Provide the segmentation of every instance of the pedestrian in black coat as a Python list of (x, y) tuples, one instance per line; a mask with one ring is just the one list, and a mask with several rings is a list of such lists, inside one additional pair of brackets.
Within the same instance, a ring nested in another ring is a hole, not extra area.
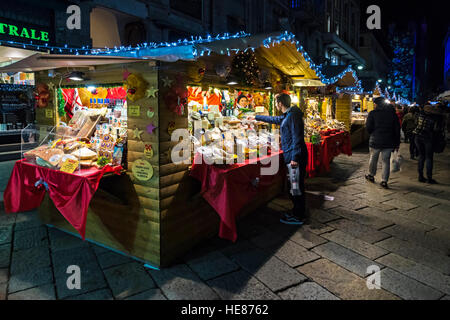
[(370, 150), (369, 174), (366, 175), (366, 179), (371, 182), (375, 182), (375, 177), (377, 170), (379, 155), (382, 154), (382, 159), (383, 169), (381, 186), (384, 188), (388, 188), (387, 184), (390, 173), (390, 161), (392, 152), (399, 149), (400, 143), (400, 123), (394, 108), (390, 105), (386, 103), (384, 98), (380, 97), (374, 100), (376, 107), (371, 113), (370, 111), (366, 124), (366, 128), (370, 136), (369, 144)]

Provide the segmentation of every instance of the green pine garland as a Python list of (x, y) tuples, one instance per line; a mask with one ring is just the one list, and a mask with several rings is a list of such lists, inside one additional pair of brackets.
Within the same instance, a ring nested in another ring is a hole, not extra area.
[(272, 116), (273, 116), (273, 94), (274, 93), (270, 92), (269, 108), (269, 115)]
[(58, 88), (58, 113), (60, 117), (64, 117), (66, 114), (64, 107), (65, 107), (65, 103), (66, 103), (64, 98), (63, 93), (61, 88)]

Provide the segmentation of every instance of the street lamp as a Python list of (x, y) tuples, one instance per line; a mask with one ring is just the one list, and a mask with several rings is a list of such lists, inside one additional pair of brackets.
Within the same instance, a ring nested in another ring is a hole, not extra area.
[(381, 83), (384, 81), (382, 79), (378, 79), (378, 82)]
[(359, 69), (357, 70), (363, 70), (364, 68), (364, 66), (363, 65), (359, 65), (357, 68)]

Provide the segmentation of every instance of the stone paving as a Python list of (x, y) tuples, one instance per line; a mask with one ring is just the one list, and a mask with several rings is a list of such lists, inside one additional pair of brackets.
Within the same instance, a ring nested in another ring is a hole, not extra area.
[[(330, 173), (307, 181), (309, 215), (308, 224), (300, 228), (279, 224), (279, 215), (292, 206), (286, 197), (280, 197), (238, 223), (239, 238), (235, 244), (216, 238), (194, 249), (173, 266), (159, 271), (146, 268), (141, 263), (41, 224), (35, 212), (7, 215), (0, 211), (0, 299), (16, 300), (33, 299), (107, 300), (112, 299), (143, 300), (189, 299), (200, 300), (235, 299), (282, 300), (328, 300), (351, 299), (388, 300), (407, 299), (450, 300), (450, 170), (449, 151), (435, 157), (435, 176), (439, 186), (417, 183), (416, 162), (406, 157), (401, 172), (392, 174), (389, 190), (384, 190), (377, 184), (368, 184), (364, 179), (368, 158), (367, 148), (355, 149), (353, 157), (341, 156), (335, 159)], [(73, 264), (80, 266), (82, 273), (82, 287), (78, 290), (68, 290), (66, 267)], [(380, 268), (381, 289), (369, 290), (367, 286), (368, 267), (375, 265)], [(7, 162), (0, 170), (2, 179), (1, 190), (5, 187), (11, 164)], [(407, 145), (402, 145), (401, 151), (406, 155)], [(324, 195), (334, 197), (333, 201), (325, 200)]]

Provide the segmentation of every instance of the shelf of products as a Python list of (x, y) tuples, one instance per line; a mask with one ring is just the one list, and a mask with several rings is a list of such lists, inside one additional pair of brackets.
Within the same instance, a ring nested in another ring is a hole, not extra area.
[(368, 113), (366, 112), (352, 112), (352, 117), (351, 119), (352, 125), (365, 125), (368, 115)]
[(27, 161), (37, 165), (66, 172), (73, 173), (78, 170), (94, 168), (101, 169), (106, 165), (121, 166), (125, 158), (127, 139), (127, 107), (126, 100), (120, 99), (90, 99), (89, 108), (82, 105), (72, 110), (73, 115), (68, 123), (61, 122), (58, 127), (47, 129), (31, 125), (23, 130), (22, 136), (27, 136), (29, 141), (34, 138), (40, 146), (31, 150), (22, 150), (23, 156)]
[(189, 129), (191, 134), (192, 150), (192, 158), (197, 153), (201, 153), (208, 163), (224, 163), (231, 164), (250, 158), (259, 157), (261, 149), (265, 148), (265, 152), (273, 151), (271, 144), (276, 138), (269, 130), (269, 125), (263, 122), (246, 119), (250, 116), (268, 114), (270, 95), (266, 93), (256, 93), (211, 89), (207, 92), (200, 88), (188, 87), (190, 95), (188, 100), (189, 116)]

